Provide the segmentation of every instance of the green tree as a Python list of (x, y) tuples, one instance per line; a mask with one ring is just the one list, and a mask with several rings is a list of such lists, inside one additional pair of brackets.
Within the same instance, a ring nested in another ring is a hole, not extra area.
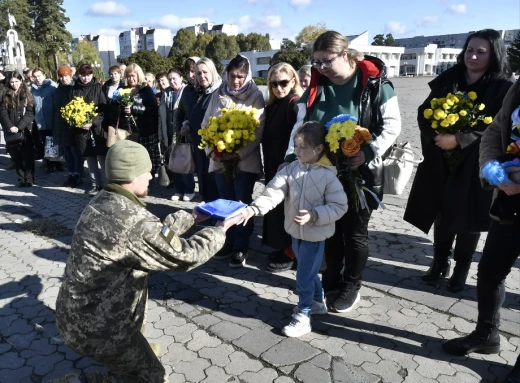
[(33, 16), (33, 24), (32, 31), (35, 38), (39, 43), (41, 48), (39, 53), (43, 54), (48, 63), (48, 68), (58, 71), (58, 52), (70, 52), (70, 43), (72, 40), (72, 36), (67, 30), (65, 25), (71, 20), (65, 14), (65, 10), (62, 6), (64, 0), (31, 0), (31, 13)]
[(215, 35), (212, 41), (208, 45), (206, 51), (206, 56), (211, 59), (214, 63), (219, 73), (223, 71), (224, 67), (221, 62), (222, 60), (229, 59), (233, 58), (240, 50), (236, 40), (236, 36), (228, 36), (222, 33), (220, 33)]
[(183, 28), (184, 29), (179, 29), (173, 39), (172, 46), (170, 51), (167, 57), (183, 56), (187, 56), (191, 52), (192, 52), (197, 39), (196, 35), (193, 31)]
[(294, 48), (290, 48), (288, 49), (283, 49), (277, 52), (273, 57), (270, 62), (271, 66), (281, 62), (285, 62), (290, 64), (297, 70), (302, 66), (309, 62), (309, 58), (301, 51)]
[(252, 50), (261, 51), (271, 50), (271, 46), (269, 40), (269, 34), (264, 35), (257, 33), (250, 33), (246, 36), (242, 33), (236, 36), (237, 43), (241, 52), (252, 51)]
[(296, 37), (296, 42), (299, 47), (303, 45), (312, 45), (318, 37), (322, 34), (327, 31), (327, 27), (325, 23), (317, 23), (319, 24), (305, 26), (299, 33)]
[(82, 40), (77, 43), (74, 48), (70, 56), (72, 62), (71, 64), (77, 67), (84, 63), (90, 64), (97, 63), (101, 65), (99, 68), (96, 68), (96, 77), (100, 77), (102, 73), (104, 73), (103, 63), (99, 56), (99, 53), (95, 47), (90, 41)]
[[(195, 54), (191, 54), (191, 56), (196, 55), (194, 56), (202, 57), (204, 56), (208, 45), (213, 40), (214, 34), (205, 33), (204, 34), (200, 34), (196, 36), (196, 41), (193, 47), (193, 53)], [(186, 58), (188, 57), (187, 55)]]
[(391, 33), (387, 33), (384, 40), (384, 45), (387, 46), (395, 46), (395, 40), (392, 35)]
[(518, 32), (511, 44), (509, 48), (507, 48), (508, 60), (512, 70), (516, 72), (520, 70), (520, 32)]
[(32, 19), (30, 13), (30, 3), (26, 0), (9, 0), (9, 1), (0, 1), (0, 43), (6, 39), (6, 33), (9, 28), (8, 17), (7, 19), (8, 10), (15, 18), (17, 25), (13, 27), (17, 31), (19, 39), (23, 42), (28, 66), (30, 67), (34, 67), (38, 65), (38, 54), (35, 52), (41, 44), (37, 43), (34, 39), (31, 28), (32, 24)]
[(385, 38), (383, 34), (378, 34), (374, 36), (373, 41), (371, 45), (376, 46), (384, 46), (385, 44)]
[(241, 52), (249, 51), (250, 49), (249, 42), (246, 37), (247, 36), (242, 33), (240, 33), (236, 36), (236, 40), (238, 45)]
[(292, 48), (296, 49), (297, 47), (296, 43), (291, 40), (287, 38), (283, 38), (281, 45), (281, 49), (287, 49)]
[(154, 50), (149, 51), (143, 50), (144, 51), (139, 51), (122, 60), (125, 64), (136, 63), (142, 68), (144, 72), (150, 72), (155, 74), (161, 71), (167, 71), (171, 65), (171, 61), (168, 59), (160, 55)]

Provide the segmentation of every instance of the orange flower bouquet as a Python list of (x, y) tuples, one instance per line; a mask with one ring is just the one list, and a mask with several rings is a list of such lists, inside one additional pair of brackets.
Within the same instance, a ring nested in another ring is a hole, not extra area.
[(361, 151), (364, 145), (368, 145), (372, 140), (372, 136), (369, 130), (357, 125), (357, 119), (347, 114), (343, 114), (335, 117), (325, 125), (327, 132), (325, 140), (329, 146), (330, 150), (337, 157), (337, 168), (339, 173), (339, 177), (345, 186), (349, 201), (355, 209), (357, 211), (368, 208), (363, 190), (367, 190), (365, 186), (359, 170), (350, 168), (349, 164), (350, 158), (358, 155)]

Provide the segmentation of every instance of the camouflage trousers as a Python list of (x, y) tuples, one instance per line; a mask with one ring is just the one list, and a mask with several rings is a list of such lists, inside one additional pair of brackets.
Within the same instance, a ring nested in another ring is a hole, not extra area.
[(153, 351), (145, 337), (139, 332), (133, 341), (126, 347), (116, 354), (106, 355), (86, 355), (90, 358), (106, 366), (109, 370), (108, 374), (98, 373), (85, 374), (88, 383), (164, 383), (168, 381), (167, 380), (164, 367)]

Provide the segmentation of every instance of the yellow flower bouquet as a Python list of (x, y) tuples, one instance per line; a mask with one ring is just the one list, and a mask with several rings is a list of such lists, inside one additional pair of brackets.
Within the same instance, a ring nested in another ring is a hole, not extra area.
[(372, 142), (372, 136), (369, 130), (357, 125), (357, 119), (347, 114), (343, 114), (335, 117), (325, 125), (327, 132), (325, 139), (331, 151), (337, 157), (337, 168), (339, 173), (339, 177), (346, 185), (346, 190), (349, 200), (353, 202), (354, 209), (358, 212), (361, 209), (367, 208), (365, 197), (363, 190), (369, 190), (363, 185), (363, 181), (359, 170), (351, 170), (349, 163), (349, 158), (358, 155), (361, 151), (363, 146)]
[(229, 108), (222, 108), (219, 117), (213, 116), (206, 127), (199, 129), (198, 133), (201, 137), (200, 149), (207, 147), (213, 150), (216, 157), (220, 159), (226, 176), (230, 178), (234, 178), (238, 171), (238, 164), (241, 158), (225, 159), (225, 154), (238, 154), (241, 148), (245, 147), (251, 142), (256, 141), (256, 130), (259, 125), (258, 110), (254, 108), (240, 109), (236, 109), (235, 105), (231, 104)]
[(93, 119), (98, 115), (94, 102), (89, 103), (85, 102), (84, 97), (74, 97), (68, 104), (60, 109), (61, 115), (62, 117), (71, 127), (80, 128), (87, 124), (92, 123)]
[[(476, 92), (470, 92), (466, 93), (458, 91), (454, 94), (449, 92), (444, 98), (433, 98), (430, 103), (431, 108), (424, 109), (423, 117), (431, 123), (431, 128), (440, 134), (455, 134), (461, 132), (468, 131), (475, 127), (481, 121), (488, 126), (493, 121), (492, 117), (483, 115), (485, 104), (476, 102), (477, 98)], [(460, 149), (447, 150), (443, 152), (445, 158), (451, 170), (454, 168), (460, 153)]]

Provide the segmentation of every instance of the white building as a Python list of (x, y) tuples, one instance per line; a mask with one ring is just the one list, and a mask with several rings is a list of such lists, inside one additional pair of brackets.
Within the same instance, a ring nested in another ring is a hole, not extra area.
[[(418, 36), (407, 38), (401, 38), (395, 39), (396, 45), (408, 48), (420, 48), (428, 46), (430, 44), (436, 44), (440, 48), (457, 48), (462, 49), (467, 38), (471, 34), (476, 31), (471, 31), (466, 33), (446, 34), (442, 35)], [(506, 47), (510, 45), (512, 41), (520, 30), (520, 29), (516, 29), (512, 30), (497, 30), (501, 35)]]
[(99, 56), (103, 63), (104, 72), (107, 72), (110, 66), (117, 64), (116, 55), (116, 40), (114, 36), (109, 36), (95, 35), (89, 34), (87, 35), (81, 35), (77, 38), (73, 38), (72, 49), (74, 49), (76, 44), (80, 41), (88, 41), (92, 43), (95, 47), (99, 53)]
[(401, 56), (400, 70), (400, 74), (406, 76), (413, 76), (434, 75), (442, 72), (456, 64), (458, 54), (462, 51), (462, 49), (456, 48), (440, 48), (435, 44), (430, 44), (425, 47), (419, 48), (406, 48), (404, 52)]
[(219, 33), (223, 33), (229, 36), (234, 36), (238, 35), (238, 25), (232, 24), (216, 24), (209, 22), (206, 19), (206, 22), (185, 28), (192, 31), (196, 34), (195, 35), (207, 33), (214, 34)]
[(139, 51), (146, 50), (154, 50), (162, 56), (166, 57), (168, 55), (172, 45), (172, 35), (170, 29), (162, 29), (143, 27), (132, 28), (128, 31), (121, 32), (119, 36), (120, 54), (120, 58), (125, 58)]
[(387, 69), (387, 77), (394, 77), (399, 76), (401, 56), (405, 51), (404, 47), (381, 46), (369, 45), (368, 30), (359, 35), (347, 36), (349, 43), (349, 48), (357, 51), (366, 55), (377, 57), (384, 62)]
[[(249, 60), (253, 77), (267, 77), (268, 71), (270, 67), (270, 63), (272, 58), (279, 50), (271, 50), (269, 51), (256, 51), (240, 52), (241, 55), (245, 56)], [(297, 71), (300, 68), (296, 68)]]

